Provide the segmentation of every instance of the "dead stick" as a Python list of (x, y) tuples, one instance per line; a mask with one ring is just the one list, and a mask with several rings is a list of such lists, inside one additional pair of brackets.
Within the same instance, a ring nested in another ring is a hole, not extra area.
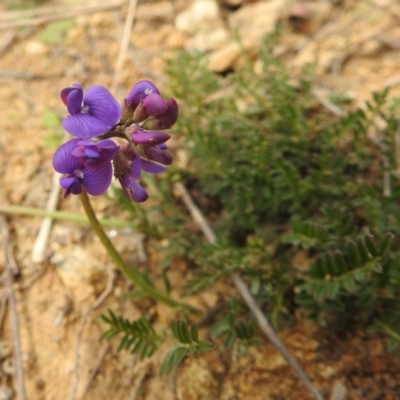
[[(237, 273), (233, 273), (231, 276), (242, 297), (255, 317), (260, 328), (272, 343), (281, 353), (289, 365), (298, 376), (305, 386), (313, 395), (318, 400), (324, 400), (319, 393), (314, 387), (309, 379), (301, 367), (295, 359), (290, 353), (282, 341), (277, 336), (265, 315), (262, 311), (253, 297), (245, 283)], [(216, 237), (211, 228), (199, 209), (193, 201), (190, 195), (182, 183), (175, 183), (175, 192), (181, 196), (186, 206), (189, 210), (193, 218), (203, 232), (209, 242), (214, 244), (216, 241)]]
[(14, 356), (16, 368), (16, 372), (17, 386), (16, 391), (18, 400), (25, 400), (26, 396), (25, 394), (24, 377), (21, 348), (19, 329), (19, 324), (14, 287), (13, 289), (14, 281), (14, 276), (12, 268), (12, 263), (10, 259), (13, 259), (13, 255), (9, 250), (9, 233), (4, 215), (0, 215), (0, 222), (3, 241), (3, 247), (5, 255), (5, 260), (8, 278), (9, 301), (10, 321), (13, 338), (14, 348)]
[[(43, 263), (46, 258), (46, 253), (48, 246), (48, 240), (49, 238), (53, 220), (49, 217), (47, 217), (42, 220), (40, 228), (32, 250), (31, 258), (33, 263)], [(59, 200), (60, 190), (59, 180), (62, 175), (56, 172), (53, 172), (52, 187), (47, 203), (46, 207), (46, 211), (52, 212), (56, 210), (58, 201)]]
[(104, 343), (102, 348), (97, 358), (94, 366), (91, 370), (91, 372), (82, 394), (80, 400), (84, 400), (85, 397), (88, 391), (93, 380), (96, 376), (100, 367), (101, 364), (106, 354), (110, 347), (110, 343), (108, 343), (110, 342)]
[(138, 0), (130, 0), (122, 37), (121, 39), (119, 52), (115, 68), (112, 82), (111, 87), (111, 91), (115, 92), (119, 83), (122, 69), (125, 61), (129, 45), (129, 41), (135, 15), (136, 11), (137, 5)]
[(36, 26), (55, 21), (68, 19), (73, 18), (86, 14), (90, 14), (104, 11), (108, 11), (113, 9), (118, 8), (126, 4), (126, 1), (119, 1), (101, 5), (81, 7), (75, 9), (71, 11), (62, 10), (62, 12), (56, 14), (52, 14), (47, 16), (22, 20), (18, 21), (13, 21), (4, 23), (0, 23), (0, 30), (9, 29), (27, 26)]
[(16, 30), (11, 30), (7, 32), (3, 38), (0, 43), (0, 54), (6, 49), (8, 45), (12, 42), (16, 35)]

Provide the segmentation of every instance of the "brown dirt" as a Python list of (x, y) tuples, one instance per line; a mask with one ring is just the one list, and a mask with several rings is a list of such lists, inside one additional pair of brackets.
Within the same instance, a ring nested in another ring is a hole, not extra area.
[[(48, 126), (48, 112), (61, 117), (66, 113), (58, 95), (60, 89), (77, 81), (87, 87), (93, 84), (110, 85), (118, 53), (126, 6), (115, 10), (76, 17), (60, 34), (48, 33), (49, 23), (19, 28), (10, 44), (2, 46), (14, 29), (0, 29), (0, 150), (1, 158), (0, 202), (6, 204), (44, 208), (52, 185), (51, 159), (54, 149), (50, 144), (53, 133), (62, 134), (60, 127)], [(87, 227), (69, 222), (55, 222), (47, 249), (48, 261), (40, 266), (31, 262), (32, 247), (41, 222), (40, 218), (9, 216), (7, 220), (11, 235), (11, 247), (21, 272), (16, 288), (27, 396), (30, 400), (70, 399), (76, 371), (76, 344), (83, 315), (105, 288), (113, 267), (104, 251)], [(400, 370), (396, 359), (386, 352), (383, 339), (358, 327), (341, 337), (306, 321), (299, 314), (296, 325), (278, 333), (327, 400), (335, 383), (341, 382), (348, 390), (347, 400), (400, 400)], [(168, 343), (152, 359), (140, 362), (125, 353), (116, 353), (116, 342), (106, 348), (98, 339), (105, 326), (97, 318), (109, 308), (129, 318), (138, 318), (144, 310), (152, 316), (158, 328), (163, 329), (174, 316), (168, 308), (148, 301), (124, 301), (123, 297), (130, 285), (116, 272), (112, 292), (100, 306), (88, 314), (79, 352), (79, 381), (75, 399), (130, 399), (163, 400), (174, 399), (172, 377), (157, 375), (160, 363), (168, 348)], [(306, 400), (312, 398), (272, 345), (265, 340), (259, 347), (250, 349), (245, 355), (232, 362), (230, 351), (221, 349), (187, 359), (179, 370), (177, 391), (180, 399), (264, 399)], [(325, 31), (316, 27), (296, 34), (288, 26), (283, 45), (289, 47), (305, 36), (310, 41), (293, 57), (287, 59), (295, 68), (301, 58), (312, 58), (317, 44), (321, 61), (327, 62), (318, 71), (322, 84), (331, 89), (351, 91), (357, 103), (370, 97), (370, 92), (390, 84), (395, 94), (400, 91), (399, 51), (396, 46), (397, 30), (386, 42), (372, 43), (361, 51), (358, 46), (345, 58), (337, 75), (329, 74), (330, 64), (343, 54), (339, 33), (327, 31), (329, 24), (324, 24)], [(147, 77), (162, 85), (163, 57), (185, 43), (185, 37), (174, 28), (174, 12), (170, 1), (140, 2), (131, 38), (133, 52), (128, 53), (116, 97), (121, 100), (135, 81)], [(338, 12), (329, 16), (333, 25), (338, 24), (354, 34), (355, 43), (360, 32), (382, 32), (382, 19), (358, 19), (360, 26), (356, 33), (352, 28), (352, 18), (357, 18), (359, 11), (355, 1), (345, 1)], [(7, 399), (7, 390), (14, 390), (16, 384), (10, 350), (0, 351), (0, 399)], [(189, 301), (202, 305), (213, 305), (228, 292), (233, 292), (232, 283), (225, 281)], [(138, 235), (118, 232), (117, 246), (131, 259), (138, 258)], [(94, 200), (100, 215), (121, 219), (125, 216), (104, 198)], [(13, 341), (8, 317), (1, 321), (1, 348), (11, 348)], [(159, 278), (156, 255), (150, 253), (151, 244), (147, 243), (146, 267), (156, 282)], [(189, 273), (185, 264), (178, 260), (171, 282), (179, 288)], [(60, 209), (82, 212), (76, 198), (60, 201)], [(102, 350), (106, 351), (95, 376), (86, 390), (85, 386)], [(60, 0), (51, 5), (78, 5), (80, 1)], [(174, 2), (176, 9), (181, 10), (186, 2)], [(3, 282), (0, 299), (4, 297), (6, 286)], [(0, 12), (10, 16), (3, 3)], [(386, 18), (399, 18), (383, 11)], [(0, 266), (4, 271), (4, 258), (0, 258)]]

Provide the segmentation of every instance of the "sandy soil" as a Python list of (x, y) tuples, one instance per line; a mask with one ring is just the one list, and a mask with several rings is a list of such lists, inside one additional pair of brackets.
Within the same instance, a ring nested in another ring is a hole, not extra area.
[[(31, 253), (41, 222), (39, 217), (7, 216), (7, 225), (10, 232), (10, 246), (19, 270), (15, 286), (27, 400), (78, 399), (133, 399), (162, 400), (175, 399), (172, 377), (158, 375), (158, 369), (168, 348), (168, 343), (152, 359), (140, 362), (129, 354), (116, 352), (116, 343), (106, 344), (98, 340), (105, 327), (98, 318), (110, 308), (128, 318), (138, 318), (143, 311), (151, 315), (159, 328), (165, 327), (174, 316), (167, 307), (147, 301), (125, 301), (122, 296), (130, 289), (128, 283), (116, 272), (106, 254), (87, 226), (69, 222), (56, 222), (53, 227), (43, 263), (32, 263)], [(22, 15), (5, 7), (10, 1), (0, 4), (0, 166), (0, 200), (1, 204), (45, 208), (52, 187), (53, 173), (51, 163), (55, 135), (64, 135), (57, 120), (66, 114), (59, 97), (59, 90), (77, 81), (86, 86), (94, 84), (111, 86), (127, 9), (125, 5), (52, 23), (53, 16), (78, 7), (79, 1), (58, 0), (40, 7), (58, 7), (44, 17), (48, 21), (35, 26), (32, 12), (26, 14), (29, 19), (19, 27), (12, 26)], [(318, 76), (324, 89), (347, 91), (359, 104), (369, 98), (370, 92), (391, 84), (394, 95), (400, 91), (400, 81), (398, 44), (400, 33), (395, 25), (388, 27), (393, 18), (398, 21), (399, 15), (382, 8), (386, 2), (375, 2), (387, 20), (371, 16), (357, 1), (346, 1), (325, 17), (296, 33), (289, 24), (283, 44), (286, 61), (295, 68), (305, 59), (319, 62)], [(335, 385), (343, 384), (348, 390), (347, 400), (400, 400), (400, 370), (396, 358), (387, 353), (382, 339), (358, 326), (342, 338), (307, 321), (299, 313), (295, 326), (278, 333), (325, 398), (329, 398)], [(233, 362), (229, 351), (219, 346), (217, 350), (185, 360), (178, 373), (177, 392), (181, 400), (202, 399), (269, 399), (304, 400), (312, 398), (273, 346), (265, 340), (259, 347), (250, 349), (246, 355)], [(163, 57), (185, 43), (185, 37), (174, 25), (175, 14), (185, 7), (185, 2), (159, 1), (139, 3), (136, 20), (131, 35), (131, 45), (114, 93), (121, 102), (133, 83), (142, 78), (149, 78), (163, 86)], [(0, 400), (12, 399), (17, 385), (12, 350), (14, 344), (8, 312), (4, 309), (8, 292), (5, 276), (5, 259), (1, 254), (0, 324)], [(137, 234), (118, 231), (117, 246), (132, 260), (137, 260), (141, 243)], [(226, 293), (234, 290), (232, 284), (227, 281), (190, 300), (199, 304), (213, 304)], [(125, 215), (104, 198), (95, 199), (95, 206), (101, 216), (123, 219)], [(150, 253), (151, 243), (145, 240), (146, 268), (155, 280), (159, 279), (156, 255)], [(171, 282), (179, 287), (189, 274), (185, 263), (179, 260)], [(60, 200), (59, 209), (82, 213), (77, 199)], [(353, 47), (340, 47), (346, 31), (354, 35)], [(108, 295), (96, 309), (95, 301), (106, 289), (108, 283), (112, 285)], [(294, 52), (290, 49), (302, 39), (304, 45)]]

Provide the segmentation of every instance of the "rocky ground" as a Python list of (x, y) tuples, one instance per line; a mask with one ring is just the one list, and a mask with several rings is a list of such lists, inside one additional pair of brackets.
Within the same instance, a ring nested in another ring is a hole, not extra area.
[[(219, 74), (241, 66), (241, 50), (235, 38), (239, 34), (243, 47), (255, 58), (261, 37), (281, 24), (284, 30), (281, 42), (275, 51), (297, 75), (306, 62), (316, 63), (317, 84), (315, 91), (317, 98), (329, 108), (329, 93), (340, 92), (357, 105), (363, 105), (373, 91), (389, 86), (393, 95), (400, 94), (400, 6), (391, 0), (279, 0), (259, 1), (241, 0), (153, 1), (139, 0), (127, 52), (119, 70), (117, 63), (129, 1), (83, 2), (76, 0), (57, 0), (40, 3), (6, 0), (0, 4), (0, 169), (0, 204), (45, 208), (53, 185), (52, 157), (54, 136), (62, 134), (58, 119), (66, 114), (59, 97), (60, 89), (78, 81), (85, 86), (100, 84), (108, 87), (121, 102), (128, 90), (140, 78), (150, 78), (162, 87), (166, 79), (163, 73), (164, 58), (180, 48), (203, 51), (210, 69)], [(4, 255), (0, 255), (1, 278), (0, 305), (0, 400), (16, 398), (16, 367), (12, 353), (15, 343), (10, 318), (18, 314), (27, 399), (137, 399), (156, 400), (181, 399), (272, 399), (299, 400), (312, 398), (272, 345), (266, 341), (233, 363), (228, 350), (213, 351), (187, 360), (179, 370), (176, 393), (172, 376), (158, 376), (158, 370), (168, 346), (153, 358), (142, 362), (125, 353), (116, 353), (116, 344), (98, 342), (104, 327), (97, 318), (108, 309), (123, 313), (126, 318), (138, 318), (143, 310), (150, 312), (159, 328), (165, 327), (172, 318), (171, 310), (147, 301), (125, 301), (123, 296), (129, 288), (125, 280), (116, 272), (104, 251), (86, 225), (59, 221), (54, 224), (43, 256), (32, 255), (42, 218), (7, 214), (6, 222), (9, 232), (9, 249), (16, 261), (15, 291), (17, 304), (17, 314), (6, 311), (9, 292)], [(297, 325), (278, 333), (325, 398), (333, 400), (383, 400), (400, 399), (400, 370), (396, 358), (386, 352), (383, 340), (359, 327), (341, 338), (308, 322), (299, 315)], [(151, 252), (152, 245), (138, 233), (112, 230), (116, 245), (133, 261), (145, 263), (155, 281), (159, 278), (156, 266), (158, 255)], [(190, 302), (211, 306), (223, 295), (234, 290), (230, 282), (223, 282)], [(101, 216), (122, 219), (126, 216), (105, 199), (98, 198), (94, 205)], [(172, 281), (178, 288), (188, 273), (184, 262), (178, 260)], [(59, 201), (59, 209), (82, 213), (76, 198)], [(16, 7), (28, 4), (35, 7), (20, 9)]]

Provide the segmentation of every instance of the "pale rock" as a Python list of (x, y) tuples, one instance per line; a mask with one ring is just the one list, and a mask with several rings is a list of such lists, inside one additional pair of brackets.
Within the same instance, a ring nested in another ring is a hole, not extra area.
[(34, 55), (43, 55), (48, 53), (49, 49), (46, 45), (39, 41), (33, 40), (29, 40), (25, 45), (25, 50), (27, 54)]
[(69, 290), (72, 296), (80, 303), (91, 301), (94, 301), (96, 295), (95, 286), (99, 281), (103, 281), (105, 286), (107, 279), (107, 275), (105, 267), (98, 257), (80, 247), (74, 247), (71, 251), (64, 255), (64, 258), (56, 270), (62, 282)]
[(236, 64), (239, 58), (241, 51), (241, 49), (238, 43), (233, 42), (213, 52), (209, 55), (208, 60), (207, 67), (212, 71), (219, 72), (223, 72), (233, 68)]
[(269, 0), (247, 5), (231, 15), (229, 19), (229, 25), (233, 32), (237, 33), (242, 40), (246, 42), (250, 41), (257, 41), (253, 45), (257, 47), (262, 37), (267, 34), (273, 32), (278, 21), (287, 8), (287, 0)]
[(211, 53), (208, 59), (208, 68), (213, 71), (218, 72), (222, 72), (236, 68), (240, 60), (240, 56), (243, 50), (247, 51), (251, 56), (255, 55), (261, 43), (262, 38), (267, 34), (273, 32), (279, 19), (287, 6), (286, 0), (271, 0), (250, 4), (233, 13), (229, 20), (229, 25), (232, 31), (240, 38), (241, 44), (235, 42), (231, 42)]
[(219, 10), (217, 3), (213, 0), (196, 0), (186, 9), (177, 16), (175, 20), (175, 25), (178, 30), (185, 32), (189, 34), (194, 34), (200, 29), (204, 29), (204, 26), (212, 27), (214, 23), (220, 19)]
[(231, 37), (230, 34), (226, 28), (220, 15), (218, 6), (215, 0), (196, 0), (192, 5), (177, 16), (175, 23), (178, 30), (189, 36), (185, 44), (185, 48), (189, 51), (195, 51), (206, 52), (214, 50), (228, 43)]
[(214, 29), (210, 30), (202, 31), (198, 32), (194, 37), (188, 40), (186, 47), (189, 50), (196, 50), (202, 52), (206, 52), (215, 50), (228, 43), (231, 37), (227, 29), (222, 26), (219, 26)]
[(338, 381), (336, 381), (333, 386), (330, 398), (328, 399), (331, 400), (345, 400), (347, 399), (348, 391), (346, 387), (342, 382)]
[(320, 364), (318, 371), (319, 375), (325, 379), (325, 380), (329, 380), (333, 378), (331, 377), (334, 377), (336, 372), (334, 367), (330, 365), (326, 365)]
[(176, 31), (174, 32), (172, 32), (167, 38), (166, 42), (166, 46), (169, 48), (183, 48), (185, 43), (185, 37), (182, 32)]

